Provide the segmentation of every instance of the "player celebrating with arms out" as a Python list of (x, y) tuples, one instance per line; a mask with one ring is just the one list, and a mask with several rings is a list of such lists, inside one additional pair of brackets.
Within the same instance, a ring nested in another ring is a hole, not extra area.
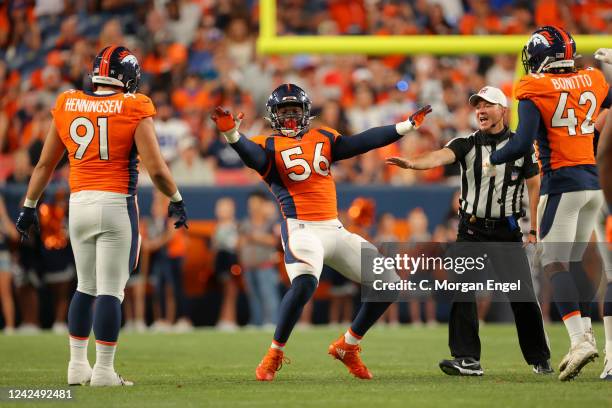
[[(118, 375), (114, 369), (114, 359), (121, 322), (121, 305), (128, 276), (137, 264), (140, 243), (136, 194), (139, 155), (157, 188), (171, 199), (168, 211), (169, 216), (177, 216), (175, 227), (187, 226), (187, 216), (181, 196), (160, 153), (152, 118), (156, 113), (150, 98), (136, 92), (140, 77), (140, 71), (137, 59), (126, 47), (110, 46), (103, 49), (94, 60), (92, 76), (94, 92), (70, 90), (59, 95), (52, 113), (54, 120), (46, 137), (42, 153), (30, 180), (24, 204), (16, 224), (18, 231), (26, 238), (32, 226), (37, 226), (36, 205), (66, 149), (70, 165), (69, 181), (71, 192), (69, 210), (69, 231), (77, 270), (78, 286), (70, 304), (68, 319), (70, 339), (70, 361), (68, 367), (68, 384), (73, 385), (89, 383), (93, 386), (111, 386), (134, 385)], [(87, 358), (87, 345), (92, 326), (96, 339), (96, 361), (92, 371)]]
[[(373, 128), (352, 136), (344, 136), (329, 127), (309, 129), (311, 102), (304, 90), (294, 84), (283, 84), (273, 91), (267, 102), (268, 118), (275, 133), (269, 136), (257, 136), (249, 140), (238, 132), (242, 114), (235, 117), (218, 106), (212, 117), (218, 129), (240, 156), (247, 166), (257, 171), (279, 202), (284, 218), (282, 226), (282, 242), (285, 252), (284, 261), (292, 285), (281, 301), (279, 320), (271, 346), (256, 370), (256, 378), (261, 381), (271, 381), (282, 364), (285, 345), (304, 307), (315, 291), (324, 263), (357, 283), (361, 280), (361, 249), (366, 240), (345, 230), (337, 218), (336, 190), (330, 169), (332, 162), (350, 158), (394, 142), (413, 129), (417, 128), (431, 110), (430, 106), (423, 107), (412, 115), (409, 120), (392, 125)], [(329, 354), (344, 363), (352, 374), (361, 379), (371, 379), (372, 375), (360, 359), (360, 340), (391, 303), (365, 302), (347, 332), (329, 346)]]
[[(570, 337), (570, 351), (561, 362), (559, 379), (565, 381), (574, 378), (584, 366), (595, 359), (598, 354), (590, 322), (587, 294), (581, 294), (579, 277), (583, 276), (582, 257), (593, 232), (598, 213), (604, 202), (599, 183), (593, 147), (594, 123), (600, 108), (608, 108), (612, 102), (612, 93), (601, 71), (591, 68), (575, 70), (576, 45), (570, 34), (558, 27), (546, 26), (534, 31), (523, 51), (523, 63), (527, 74), (518, 82), (515, 93), (518, 100), (519, 123), (516, 134), (503, 148), (490, 154), (490, 164), (495, 165), (515, 160), (530, 149), (535, 138), (538, 148), (538, 156), (543, 174), (538, 211), (539, 238), (543, 245), (542, 261), (545, 270), (551, 278), (553, 296)], [(571, 251), (565, 245), (572, 245)]]

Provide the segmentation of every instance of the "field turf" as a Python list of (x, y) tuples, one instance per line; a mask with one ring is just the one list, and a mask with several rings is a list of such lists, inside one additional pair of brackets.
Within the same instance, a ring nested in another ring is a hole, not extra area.
[[(29, 336), (0, 336), (0, 390), (4, 394), (0, 400), (0, 406), (127, 407), (173, 407), (204, 406), (227, 407), (366, 407), (370, 408), (403, 407), (572, 407), (612, 407), (612, 384), (597, 379), (603, 364), (603, 329), (602, 325), (595, 326), (601, 357), (586, 367), (577, 379), (569, 383), (560, 383), (555, 376), (536, 376), (523, 361), (513, 326), (488, 324), (481, 329), (485, 376), (468, 378), (452, 377), (443, 374), (437, 367), (438, 360), (448, 357), (446, 325), (435, 328), (377, 328), (372, 330), (363, 342), (363, 359), (375, 376), (372, 381), (361, 381), (351, 377), (343, 366), (326, 354), (328, 344), (341, 333), (343, 329), (319, 328), (295, 332), (285, 351), (292, 363), (284, 366), (273, 383), (260, 383), (254, 380), (254, 370), (270, 342), (271, 332), (248, 330), (231, 333), (202, 330), (187, 334), (121, 334), (116, 368), (119, 373), (136, 383), (135, 387), (111, 388), (70, 387), (76, 400), (70, 402), (6, 403), (6, 387), (27, 388), (64, 388), (68, 349), (66, 337), (49, 334)], [(553, 362), (555, 366), (567, 350), (568, 342), (565, 330), (560, 324), (547, 327), (553, 350)], [(94, 346), (90, 344), (90, 361), (94, 361)]]

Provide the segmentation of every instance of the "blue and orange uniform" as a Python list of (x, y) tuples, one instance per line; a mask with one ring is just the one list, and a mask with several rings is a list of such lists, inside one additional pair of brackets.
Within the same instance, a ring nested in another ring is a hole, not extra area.
[(134, 138), (136, 128), (142, 119), (156, 115), (156, 111), (152, 102), (146, 95), (119, 92), (108, 94), (97, 94), (85, 91), (70, 90), (59, 95), (52, 113), (58, 133), (68, 152), (70, 167), (69, 181), (71, 194), (84, 190), (105, 191), (132, 195), (136, 194), (136, 188), (138, 177), (138, 166), (137, 151)]
[(612, 100), (612, 93), (601, 71), (593, 68), (588, 68), (568, 73), (533, 73), (524, 76), (516, 86), (515, 95), (519, 102), (519, 113), (520, 121), (516, 134), (505, 147), (491, 154), (490, 160), (492, 164), (500, 164), (514, 160), (527, 152), (535, 139), (539, 160), (543, 173), (541, 195), (586, 190), (596, 190), (600, 188), (593, 147), (595, 119), (601, 109), (610, 107)]
[(354, 136), (343, 136), (333, 129), (327, 127), (311, 128), (298, 137), (288, 137), (278, 134), (255, 136), (250, 140), (244, 136), (231, 145), (239, 154), (247, 166), (256, 170), (267, 184), (279, 203), (284, 218), (290, 218), (307, 221), (320, 221), (336, 219), (338, 215), (335, 183), (332, 176), (330, 167), (333, 162), (349, 158), (386, 145), (398, 140), (403, 137), (396, 132), (395, 125), (391, 125), (370, 129)]

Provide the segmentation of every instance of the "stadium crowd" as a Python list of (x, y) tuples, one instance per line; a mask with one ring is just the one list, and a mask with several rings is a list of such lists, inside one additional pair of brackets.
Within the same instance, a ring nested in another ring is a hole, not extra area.
[[(411, 185), (417, 183), (457, 183), (457, 168), (397, 172), (380, 159), (393, 155), (410, 156), (442, 146), (452, 138), (470, 134), (477, 126), (466, 98), (486, 84), (498, 87), (511, 97), (516, 55), (440, 57), (395, 55), (377, 59), (360, 56), (260, 56), (255, 51), (258, 23), (258, 2), (250, 0), (107, 0), (96, 2), (73, 0), (11, 0), (0, 4), (0, 184), (26, 185), (52, 118), (49, 113), (58, 94), (70, 88), (90, 88), (89, 72), (96, 52), (109, 44), (124, 44), (137, 55), (143, 72), (139, 91), (150, 96), (157, 107), (155, 126), (163, 153), (179, 186), (255, 185), (258, 175), (244, 167), (239, 157), (215, 131), (209, 117), (211, 108), (219, 104), (246, 114), (240, 130), (250, 137), (268, 131), (264, 105), (271, 90), (285, 81), (303, 86), (313, 100), (314, 125), (325, 124), (344, 134), (353, 134), (374, 126), (397, 122), (416, 107), (428, 103), (433, 106), (433, 113), (425, 126), (391, 146), (335, 164), (334, 176), (338, 183)], [(415, 0), (409, 1), (361, 0), (278, 0), (278, 35), (329, 34), (409, 35), (414, 34), (526, 34), (542, 24), (562, 25), (575, 34), (612, 34), (612, 4), (604, 0), (490, 0)], [(216, 258), (214, 278), (223, 294), (218, 325), (231, 328), (237, 324), (236, 298), (246, 286), (252, 325), (273, 324), (279, 286), (277, 226), (277, 210), (268, 209), (263, 220), (251, 213), (245, 220), (235, 220), (232, 200), (217, 203), (217, 222), (210, 244)], [(65, 226), (66, 192), (59, 189), (54, 206), (45, 207), (49, 214), (39, 242), (13, 246), (12, 259), (20, 259), (15, 280), (21, 323), (34, 329), (39, 325), (36, 278), (49, 285), (55, 300), (54, 319), (57, 330), (64, 330), (67, 301), (74, 274)], [(157, 198), (152, 206), (150, 219), (143, 220), (143, 275), (155, 277), (155, 320), (162, 329), (175, 322), (190, 327), (181, 276), (181, 259), (185, 254), (182, 233), (173, 235), (156, 213)], [(395, 239), (454, 239), (452, 202), (448, 224), (429, 226), (422, 210), (412, 209), (407, 216), (405, 234), (398, 236), (392, 215), (379, 215), (377, 228), (373, 215), (364, 226), (347, 208), (347, 223), (379, 242)], [(331, 321), (350, 320), (355, 287), (330, 274)], [(6, 278), (9, 267), (0, 254), (0, 287), (5, 327), (14, 327), (15, 309), (5, 300), (10, 296), (12, 281)], [(134, 327), (142, 328), (145, 288), (135, 279), (130, 286), (133, 299), (127, 301), (134, 317)], [(0, 253), (16, 240), (3, 204), (0, 208)], [(253, 194), (248, 206), (268, 208), (267, 198)], [(40, 259), (53, 274), (31, 275)], [(253, 258), (240, 252), (266, 254), (253, 265), (240, 260)], [(57, 171), (57, 181), (66, 180), (66, 166)], [(580, 64), (597, 65), (585, 55)], [(434, 320), (431, 308), (424, 314), (428, 321)], [(141, 173), (140, 184), (148, 184), (147, 175)], [(390, 321), (397, 321), (397, 311), (391, 311)], [(368, 204), (356, 203), (357, 208), (368, 208)], [(411, 320), (419, 320), (414, 311)]]

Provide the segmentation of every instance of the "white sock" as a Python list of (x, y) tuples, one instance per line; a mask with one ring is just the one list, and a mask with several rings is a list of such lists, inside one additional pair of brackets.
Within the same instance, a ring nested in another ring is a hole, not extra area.
[(605, 352), (608, 359), (612, 359), (612, 316), (604, 316), (603, 319), (604, 323), (605, 339)]
[(96, 344), (96, 358), (95, 367), (100, 368), (109, 369), (114, 371), (114, 360), (115, 352), (117, 347), (116, 342), (114, 345), (106, 344), (101, 343), (97, 341)]
[(76, 338), (72, 336), (69, 336), (70, 352), (70, 361), (75, 362), (88, 362), (87, 352), (88, 348), (88, 338)]
[(344, 335), (345, 341), (347, 344), (352, 345), (357, 345), (361, 342), (361, 337), (359, 337), (352, 332), (353, 331), (349, 328)]
[(284, 349), (285, 344), (279, 343), (273, 340), (271, 344), (270, 348), (275, 349), (277, 349), (283, 351)]
[(583, 326), (585, 332), (592, 330), (591, 318), (589, 317), (581, 317)]
[(572, 347), (584, 340), (584, 336), (585, 332), (583, 325), (582, 319), (579, 313), (578, 313), (570, 317), (565, 318), (563, 321), (565, 325), (569, 335), (571, 342)]

